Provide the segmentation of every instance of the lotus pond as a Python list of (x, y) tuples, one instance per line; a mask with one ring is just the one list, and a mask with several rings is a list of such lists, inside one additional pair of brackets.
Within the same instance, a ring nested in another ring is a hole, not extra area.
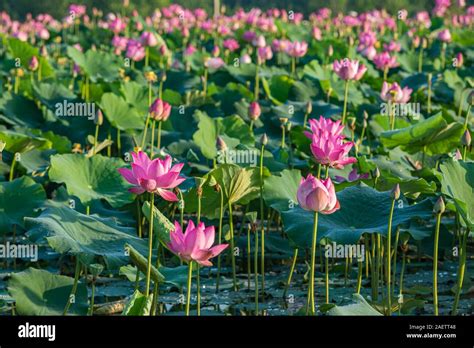
[(471, 271), (474, 266), (472, 242), (474, 223), (474, 166), (471, 142), (473, 101), (474, 7), (437, 0), (433, 11), (389, 13), (381, 9), (362, 13), (332, 13), (328, 8), (305, 14), (282, 9), (214, 13), (173, 5), (142, 15), (125, 3), (122, 13), (107, 13), (73, 4), (62, 19), (44, 14), (18, 21), (0, 12), (0, 314), (4, 315), (259, 315), (471, 315), (473, 290)]

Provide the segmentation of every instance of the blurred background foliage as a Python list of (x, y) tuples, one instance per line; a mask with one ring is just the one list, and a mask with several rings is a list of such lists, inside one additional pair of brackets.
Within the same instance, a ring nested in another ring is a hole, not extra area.
[[(395, 13), (401, 9), (406, 9), (411, 13), (421, 10), (426, 10), (430, 11), (434, 4), (434, 0), (325, 0), (327, 1), (316, 0), (220, 0), (221, 6), (225, 6), (227, 12), (231, 12), (237, 8), (249, 9), (253, 7), (259, 7), (263, 9), (274, 8), (278, 8), (290, 10), (307, 14), (322, 7), (330, 7), (334, 12), (364, 11), (385, 8), (391, 13)], [(40, 13), (48, 13), (57, 18), (65, 17), (68, 7), (70, 3), (86, 4), (89, 10), (93, 7), (103, 10), (106, 13), (111, 11), (120, 13), (123, 8), (123, 0), (0, 0), (0, 10), (6, 10), (12, 17), (22, 19), (29, 13), (36, 15)], [(168, 0), (130, 0), (130, 7), (135, 8), (142, 14), (149, 15), (155, 8), (169, 5), (172, 3), (180, 4), (188, 8), (193, 8), (202, 7), (212, 14), (213, 6), (213, 0), (180, 0), (176, 1)], [(473, 1), (467, 1), (467, 3), (473, 3)]]

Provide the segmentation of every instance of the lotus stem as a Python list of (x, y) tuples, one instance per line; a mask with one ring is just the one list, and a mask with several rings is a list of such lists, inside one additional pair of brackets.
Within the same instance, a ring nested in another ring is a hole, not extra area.
[(13, 181), (14, 176), (14, 172), (17, 160), (17, 156), (18, 158), (20, 155), (19, 153), (15, 153), (13, 157), (12, 163), (10, 168), (9, 181)]
[(418, 59), (418, 73), (422, 73), (423, 57), (423, 51), (424, 51), (422, 47), (421, 47), (419, 52)]
[(357, 284), (356, 293), (359, 294), (360, 294), (362, 280), (363, 268), (363, 264), (362, 260), (358, 260), (358, 275)]
[(327, 256), (325, 256), (325, 288), (326, 304), (329, 304), (330, 302), (329, 283), (329, 260)]
[(154, 137), (156, 122), (154, 119), (152, 122), (151, 140), (150, 145), (151, 143), (150, 150), (150, 159), (153, 159), (154, 153), (154, 146), (153, 148), (154, 142)]
[(428, 75), (428, 103), (427, 110), (430, 115), (431, 112), (431, 103), (432, 85), (432, 75), (430, 72)]
[(467, 229), (463, 236), (461, 236), (461, 243), (460, 256), (458, 270), (457, 275), (458, 273), (456, 292), (452, 311), (452, 315), (457, 315), (457, 313), (460, 297), (462, 290), (465, 272), (466, 267), (467, 247), (467, 241), (469, 233)]
[(255, 235), (254, 262), (254, 272), (255, 292), (255, 315), (258, 316), (259, 314), (259, 290), (258, 269), (258, 247), (259, 243), (258, 236), (258, 231), (259, 230), (255, 229)]
[(149, 66), (149, 48), (147, 45), (145, 48), (145, 68)]
[(286, 300), (287, 293), (291, 284), (292, 277), (295, 269), (298, 255), (298, 248), (295, 248), (291, 266), (290, 271), (286, 284), (283, 294), (283, 298)]
[[(219, 188), (220, 196), (220, 204), (219, 221), (218, 240), (218, 244), (221, 244), (222, 240), (222, 230), (223, 224), (224, 204), (224, 199), (223, 190)], [(219, 292), (220, 277), (221, 269), (221, 256), (219, 253), (218, 260), (218, 267), (216, 285), (216, 292)]]
[(191, 261), (188, 266), (188, 270), (187, 287), (187, 291), (186, 310), (186, 316), (189, 316), (190, 308), (191, 295), (192, 277), (192, 272), (193, 262)]
[(317, 239), (318, 217), (318, 212), (314, 212), (313, 233), (312, 239), (311, 260), (311, 265), (309, 289), (310, 289), (310, 313), (311, 315), (315, 315), (315, 293), (314, 289), (315, 267), (316, 249)]
[(464, 126), (464, 130), (467, 130), (469, 127), (469, 118), (472, 105), (473, 104), (469, 104), (468, 107), (465, 119)]
[(392, 308), (391, 305), (391, 247), (392, 227), (392, 223), (395, 204), (396, 198), (392, 199), (392, 203), (389, 217), (387, 237), (386, 240), (386, 252), (385, 250), (386, 256), (386, 272), (387, 282), (386, 280), (387, 292), (388, 308), (387, 315), (391, 315)]
[(63, 311), (63, 315), (67, 315), (69, 309), (73, 301), (71, 301), (74, 297), (76, 293), (79, 279), (81, 271), (81, 265), (80, 261), (76, 255), (75, 260), (75, 272), (73, 285), (65, 307)]
[(160, 121), (158, 122), (158, 126), (157, 143), (157, 148), (159, 152), (161, 148), (161, 135), (162, 125), (162, 121)]
[(150, 193), (150, 208), (149, 227), (149, 231), (148, 236), (149, 240), (148, 251), (148, 262), (147, 266), (146, 283), (146, 289), (145, 293), (146, 297), (148, 297), (150, 292), (150, 279), (151, 275), (152, 257), (153, 235), (153, 225), (154, 197), (154, 193)]
[(251, 230), (250, 225), (247, 230), (247, 276), (248, 284), (247, 288), (250, 293), (251, 269), (251, 250), (250, 231)]
[(236, 269), (236, 265), (234, 251), (235, 245), (234, 236), (233, 215), (232, 209), (232, 205), (229, 201), (228, 203), (229, 215), (229, 216), (230, 238), (231, 236), (230, 244), (231, 242), (231, 251), (230, 249), (231, 255), (232, 269), (233, 283), (233, 287), (234, 291), (237, 291)]
[(95, 298), (95, 280), (93, 280), (91, 286), (91, 299), (90, 303), (89, 312), (88, 310), (90, 316), (92, 316), (93, 315)]
[(343, 113), (342, 118), (342, 124), (346, 124), (345, 123), (347, 111), (348, 93), (349, 89), (349, 80), (345, 80), (344, 95)]
[(442, 213), (441, 212), (437, 214), (436, 221), (436, 226), (434, 240), (433, 263), (433, 296), (434, 316), (438, 316), (439, 313), (438, 308), (438, 285), (437, 287), (438, 281), (437, 282), (438, 274), (438, 253), (439, 233)]
[(257, 101), (258, 101), (259, 97), (259, 66), (257, 63), (256, 68), (255, 79), (254, 96), (254, 100)]
[(99, 127), (100, 127), (99, 123), (97, 123), (95, 128), (94, 143), (93, 155), (95, 155), (97, 152), (98, 137), (99, 133)]
[(265, 146), (266, 145), (262, 144), (260, 154), (260, 169), (259, 173), (260, 177), (260, 217), (261, 239), (261, 257), (262, 291), (262, 297), (264, 296), (265, 286), (265, 237), (264, 214), (264, 208), (263, 193), (264, 187), (263, 166), (263, 162)]

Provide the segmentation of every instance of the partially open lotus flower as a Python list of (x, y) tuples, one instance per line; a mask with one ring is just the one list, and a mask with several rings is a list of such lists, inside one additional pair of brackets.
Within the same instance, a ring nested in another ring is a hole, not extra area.
[(304, 133), (307, 138), (312, 139), (315, 134), (318, 138), (324, 134), (331, 134), (335, 136), (341, 136), (345, 125), (342, 125), (340, 120), (334, 121), (333, 122), (330, 118), (326, 118), (321, 115), (319, 119), (311, 119), (308, 121), (311, 131), (305, 131)]
[(169, 118), (171, 110), (171, 105), (168, 103), (160, 99), (156, 99), (152, 104), (149, 109), (150, 115), (150, 117), (157, 121), (165, 121)]
[(298, 57), (296, 58), (303, 57), (306, 53), (308, 48), (308, 44), (307, 43), (303, 41), (304, 42), (298, 42), (290, 43), (287, 48), (286, 51), (289, 56), (294, 57)]
[(341, 79), (346, 80), (360, 80), (365, 73), (367, 69), (365, 65), (356, 60), (351, 60), (346, 58), (339, 61), (337, 59), (333, 64), (333, 68), (336, 73)]
[(357, 159), (352, 157), (348, 157), (349, 152), (353, 146), (353, 142), (345, 142), (342, 137), (331, 134), (325, 134), (320, 137), (313, 136), (311, 146), (310, 144), (311, 151), (317, 162), (323, 165), (338, 169), (342, 169), (345, 165), (357, 162)]
[(438, 33), (438, 39), (443, 42), (447, 43), (451, 42), (452, 36), (451, 38), (451, 34), (449, 30), (449, 29), (444, 29)]
[(393, 68), (398, 66), (398, 64), (395, 56), (391, 56), (389, 52), (383, 52), (381, 53), (376, 55), (373, 59), (373, 61), (378, 69), (383, 70)]
[(330, 178), (323, 180), (318, 179), (309, 174), (306, 179), (302, 178), (297, 193), (298, 204), (305, 210), (317, 212), (324, 214), (329, 214), (333, 213), (339, 209), (340, 205), (337, 199), (334, 186)]
[(143, 46), (153, 47), (157, 45), (158, 45), (158, 41), (154, 33), (150, 32), (143, 32), (140, 38)]
[(169, 249), (181, 259), (186, 262), (194, 261), (203, 266), (212, 266), (210, 259), (218, 255), (229, 246), (226, 244), (220, 244), (213, 246), (215, 239), (215, 231), (214, 226), (210, 226), (206, 227), (202, 222), (195, 226), (194, 222), (190, 220), (184, 233), (183, 232), (179, 223), (175, 220), (175, 230), (170, 232), (170, 243), (168, 243)]
[(381, 99), (387, 102), (399, 103), (403, 104), (409, 102), (411, 94), (413, 90), (408, 87), (401, 88), (397, 83), (390, 84), (384, 81), (381, 92)]
[(148, 156), (145, 152), (140, 151), (137, 153), (132, 152), (133, 163), (132, 164), (132, 169), (122, 168), (118, 169), (121, 175), (130, 183), (134, 185), (129, 191), (136, 194), (141, 194), (146, 192), (159, 194), (165, 200), (174, 202), (178, 200), (177, 196), (171, 190), (181, 184), (186, 179), (180, 176), (180, 172), (184, 164), (182, 163), (177, 164), (172, 167), (172, 159), (169, 155), (164, 159), (158, 159), (150, 160)]

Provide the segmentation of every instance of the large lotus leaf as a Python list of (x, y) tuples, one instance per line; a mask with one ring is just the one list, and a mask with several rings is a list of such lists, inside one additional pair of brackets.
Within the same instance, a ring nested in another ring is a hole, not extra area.
[(383, 315), (367, 303), (367, 302), (361, 295), (357, 294), (353, 294), (354, 303), (347, 305), (341, 306), (337, 306), (337, 305), (328, 311), (328, 314), (334, 316), (379, 316)]
[(294, 169), (290, 170), (286, 169), (281, 172), (280, 175), (273, 175), (265, 179), (264, 188), (264, 199), (268, 205), (280, 212), (285, 211), (295, 204), (295, 199), (298, 187), (301, 180), (301, 171)]
[(66, 206), (55, 205), (47, 208), (38, 218), (25, 218), (28, 235), (33, 239), (44, 237), (52, 248), (59, 253), (68, 253), (80, 256), (82, 260), (93, 263), (94, 258), (103, 258), (109, 269), (115, 269), (124, 264), (129, 263), (129, 257), (125, 250), (125, 245), (129, 244), (142, 254), (146, 254), (148, 249), (146, 240), (138, 238), (134, 228), (123, 227), (116, 224), (115, 220), (111, 218), (102, 218), (96, 215), (88, 215), (82, 214)]
[(46, 83), (35, 83), (33, 86), (33, 93), (36, 98), (43, 104), (47, 106), (50, 110), (56, 111), (58, 103), (62, 104), (65, 102), (75, 102), (77, 99), (76, 95), (65, 86), (61, 84), (57, 83)]
[(193, 140), (200, 149), (202, 153), (206, 158), (211, 159), (215, 158), (217, 155), (216, 141), (218, 136), (222, 136), (229, 145), (236, 145), (240, 143), (249, 145), (254, 143), (254, 139), (250, 127), (238, 116), (236, 115), (223, 118), (211, 118), (205, 113), (200, 111), (196, 111), (194, 117), (198, 123), (198, 129), (193, 136)]
[(28, 216), (35, 216), (35, 210), (41, 206), (46, 198), (46, 194), (42, 186), (29, 177), (25, 176), (9, 182), (0, 182), (0, 235), (11, 230), (13, 224), (24, 226), (24, 218)]
[(143, 294), (138, 290), (135, 290), (129, 301), (123, 310), (122, 315), (129, 316), (146, 316), (150, 315), (153, 299), (153, 295), (151, 294), (147, 296)]
[(454, 146), (458, 144), (463, 132), (463, 128), (461, 124), (455, 123), (448, 124), (443, 117), (441, 113), (419, 122), (409, 127), (404, 128), (391, 131), (381, 132), (380, 139), (383, 145), (389, 148), (393, 148), (399, 145), (404, 150), (410, 153), (414, 153), (420, 151), (425, 151), (428, 155), (446, 153), (452, 150)]
[(88, 205), (94, 201), (104, 199), (113, 207), (117, 208), (129, 203), (133, 200), (132, 194), (128, 192), (129, 186), (118, 171), (118, 168), (124, 167), (125, 163), (121, 159), (107, 157), (100, 155), (96, 155), (89, 158), (79, 154), (65, 154), (61, 155), (56, 155), (51, 157), (51, 167), (49, 171), (49, 176), (51, 181), (59, 183), (65, 183), (69, 194), (78, 197), (84, 205)]
[(27, 67), (29, 63), (33, 56), (36, 56), (39, 60), (41, 68), (41, 75), (44, 77), (50, 77), (54, 75), (54, 71), (47, 59), (46, 59), (40, 55), (38, 47), (34, 47), (28, 43), (12, 37), (8, 41), (9, 50), (10, 54), (13, 59), (19, 59), (22, 67)]
[(144, 114), (143, 116), (139, 114), (138, 110), (131, 106), (122, 98), (112, 93), (105, 93), (102, 97), (100, 104), (100, 106), (105, 115), (108, 120), (114, 127), (124, 131), (131, 130), (142, 129), (144, 126)]
[(5, 150), (14, 153), (20, 153), (29, 151), (33, 149), (43, 150), (52, 148), (52, 142), (45, 138), (39, 136), (29, 135), (27, 130), (21, 132), (19, 128), (18, 131), (8, 130), (0, 130), (0, 140), (6, 143)]
[(0, 101), (0, 113), (6, 117), (0, 116), (3, 121), (11, 125), (30, 128), (37, 128), (44, 122), (42, 114), (33, 100), (31, 100), (21, 95), (15, 95), (10, 92), (5, 92)]
[(139, 111), (139, 113), (145, 115), (148, 111), (148, 89), (136, 82), (132, 81), (128, 81), (121, 85), (120, 90), (125, 99), (126, 102), (134, 108)]
[[(45, 270), (40, 270), (33, 268), (29, 268), (22, 272), (12, 274), (11, 278), (8, 283), (8, 291), (15, 300), (15, 304), (16, 312), (20, 315), (36, 315), (40, 316), (55, 315), (63, 315), (63, 311), (68, 300), (74, 283), (74, 279), (70, 277), (53, 274)], [(84, 283), (79, 282), (77, 288), (74, 302), (69, 308), (68, 314), (79, 315), (86, 315), (88, 307), (87, 287)]]
[(86, 75), (90, 78), (92, 82), (98, 82), (98, 80), (103, 80), (106, 82), (112, 82), (118, 78), (120, 65), (117, 57), (110, 53), (99, 51), (88, 50), (85, 54), (73, 47), (69, 46), (67, 49), (67, 54), (73, 59), (76, 64), (82, 68)]
[(457, 209), (470, 229), (474, 231), (474, 162), (466, 162), (450, 160), (440, 165), (440, 168), (442, 175), (439, 176), (442, 186), (442, 192), (454, 199)]
[[(379, 233), (386, 236), (391, 203), (390, 191), (382, 192), (377, 191), (363, 184), (344, 189), (337, 193), (341, 208), (334, 213), (329, 215), (319, 214), (318, 231), (318, 239), (327, 238), (339, 244), (355, 244), (364, 233)], [(292, 242), (299, 247), (310, 247), (312, 238), (313, 222), (313, 213), (296, 206), (292, 209), (282, 212), (282, 216), (285, 230)], [(400, 225), (409, 223), (411, 219), (419, 218), (426, 219), (432, 217), (432, 203), (429, 199), (410, 206), (405, 200), (398, 200), (395, 205), (393, 220), (394, 229)], [(411, 231), (413, 239), (421, 239), (416, 233)]]

